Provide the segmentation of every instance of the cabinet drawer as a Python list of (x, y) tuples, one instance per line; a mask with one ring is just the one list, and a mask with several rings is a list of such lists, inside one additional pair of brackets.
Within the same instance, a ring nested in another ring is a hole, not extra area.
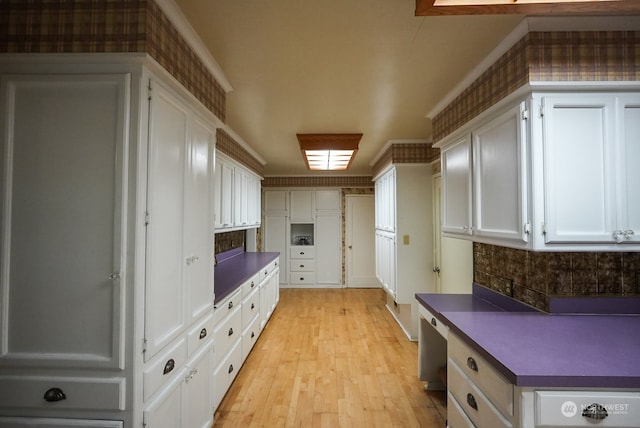
[(315, 284), (315, 272), (299, 272), (297, 273), (290, 273), (290, 284)]
[(255, 317), (249, 325), (244, 331), (242, 335), (242, 361), (244, 362), (249, 354), (259, 336), (260, 330), (260, 317)]
[(290, 246), (290, 259), (315, 259), (315, 246)]
[(471, 421), (464, 412), (464, 411), (453, 395), (449, 392), (447, 395), (447, 424), (448, 428), (476, 428)]
[(143, 373), (143, 398), (145, 402), (163, 385), (167, 382), (186, 364), (187, 358), (187, 341), (183, 337), (166, 351), (159, 354), (148, 364)]
[(277, 258), (271, 262), (266, 266), (261, 269), (259, 273), (260, 277), (259, 278), (259, 282), (262, 283), (269, 275), (272, 272), (278, 267), (279, 263), (279, 258)]
[(260, 294), (257, 289), (252, 294), (247, 297), (242, 303), (242, 325), (243, 331), (259, 313), (260, 309)]
[(238, 306), (240, 305), (242, 298), (242, 291), (241, 286), (238, 290), (233, 293), (227, 298), (224, 299), (214, 306), (214, 325), (219, 325), (224, 319), (230, 313)]
[(220, 403), (240, 369), (242, 362), (241, 342), (239, 340), (229, 354), (223, 359), (214, 372), (214, 409), (216, 409)]
[(13, 417), (0, 417), (0, 428), (80, 428), (123, 428), (123, 421), (96, 420), (78, 419), (54, 418), (35, 418)]
[(203, 345), (207, 343), (213, 336), (214, 327), (213, 314), (209, 314), (188, 331), (188, 355), (191, 356)]
[[(535, 428), (573, 427), (638, 427), (640, 419), (640, 392), (575, 391), (536, 391), (534, 396), (535, 404)], [(593, 404), (603, 406), (608, 415), (603, 419), (595, 419), (582, 416), (582, 412)]]
[(513, 386), (498, 372), (488, 363), (456, 335), (453, 334), (448, 336), (448, 355), (456, 361), (463, 372), (474, 382), (502, 413), (506, 415), (513, 415)]
[[(125, 410), (125, 378), (92, 378), (37, 376), (0, 376), (0, 408), (33, 408), (95, 410)], [(59, 400), (49, 402), (44, 399), (46, 395)]]
[(448, 334), (448, 327), (440, 321), (427, 309), (423, 306), (419, 304), (419, 312), (422, 317), (443, 337), (447, 340)]
[(290, 272), (315, 272), (315, 260), (303, 259), (294, 260), (296, 259), (290, 261)]
[(257, 273), (251, 278), (245, 282), (242, 286), (242, 293), (241, 298), (243, 299), (248, 295), (254, 290), (257, 289), (260, 282), (260, 273)]
[(216, 349), (215, 352), (216, 365), (225, 358), (226, 355), (229, 351), (240, 339), (242, 331), (242, 314), (241, 307), (237, 306), (231, 314), (218, 326), (214, 329), (214, 341)]
[(479, 427), (504, 428), (512, 428), (511, 424), (489, 400), (477, 386), (466, 376), (463, 373), (459, 366), (450, 358), (447, 365), (448, 379), (447, 386), (449, 391), (455, 398), (464, 412), (473, 423), (475, 425)]

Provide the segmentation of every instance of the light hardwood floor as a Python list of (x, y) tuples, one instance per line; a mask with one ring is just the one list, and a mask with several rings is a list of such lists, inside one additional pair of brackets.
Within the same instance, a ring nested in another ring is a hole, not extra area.
[(417, 344), (408, 340), (384, 305), (385, 295), (381, 289), (281, 289), (279, 305), (214, 416), (214, 427), (445, 427), (446, 399), (443, 392), (425, 392), (417, 374)]

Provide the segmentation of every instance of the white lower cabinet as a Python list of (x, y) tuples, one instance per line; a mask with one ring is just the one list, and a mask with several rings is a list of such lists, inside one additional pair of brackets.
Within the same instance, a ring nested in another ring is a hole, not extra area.
[(256, 272), (253, 276), (238, 287), (238, 289), (217, 304), (213, 316), (215, 326), (214, 333), (215, 352), (213, 378), (214, 389), (213, 398), (213, 406), (215, 410), (220, 404), (273, 312), (279, 299), (279, 259), (277, 258)]
[[(173, 375), (156, 395), (146, 403), (143, 415), (144, 426), (165, 428), (186, 427), (203, 428), (210, 427), (213, 422), (213, 409), (212, 405), (213, 387), (211, 373), (213, 362), (213, 343), (210, 339), (208, 344), (177, 372)], [(163, 372), (173, 367), (170, 359), (163, 368)]]
[(123, 428), (123, 421), (75, 419), (55, 418), (33, 418), (11, 417), (0, 417), (0, 428)]
[[(514, 418), (514, 387), (483, 358), (465, 343), (455, 334), (448, 334), (447, 385), (450, 394), (455, 400), (455, 404), (451, 408), (451, 419), (461, 421), (465, 427), (466, 418), (472, 422), (474, 426), (497, 428), (502, 427), (509, 428), (513, 426), (512, 422)], [(455, 414), (462, 409), (462, 415)], [(450, 423), (451, 428), (457, 427)]]

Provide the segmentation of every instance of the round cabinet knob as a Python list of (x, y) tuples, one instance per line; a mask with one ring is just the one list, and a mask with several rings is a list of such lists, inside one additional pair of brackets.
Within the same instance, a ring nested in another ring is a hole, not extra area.
[(54, 387), (46, 391), (43, 397), (45, 401), (50, 402), (56, 402), (64, 400), (67, 398), (63, 391), (60, 388)]

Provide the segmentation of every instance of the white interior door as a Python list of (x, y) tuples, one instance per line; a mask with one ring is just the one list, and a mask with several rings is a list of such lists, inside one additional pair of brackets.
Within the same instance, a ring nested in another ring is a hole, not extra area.
[(379, 287), (380, 284), (375, 275), (375, 235), (374, 212), (374, 195), (346, 195), (346, 220), (345, 224), (346, 246), (346, 287)]

